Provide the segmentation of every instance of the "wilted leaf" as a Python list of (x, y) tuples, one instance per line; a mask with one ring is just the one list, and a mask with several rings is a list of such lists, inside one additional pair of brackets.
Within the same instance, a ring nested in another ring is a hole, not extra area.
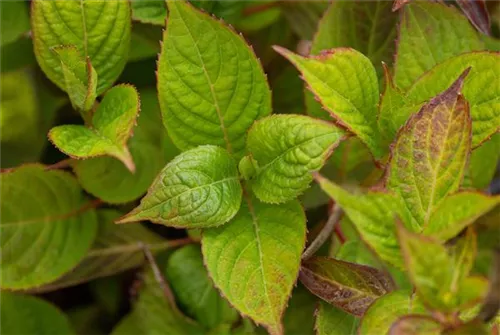
[(240, 210), (232, 221), (222, 227), (204, 230), (202, 238), (202, 249), (206, 266), (213, 281), (230, 303), (243, 314), (247, 315), (257, 323), (264, 325), (273, 334), (282, 334), (282, 328), (281, 319), (299, 271), (301, 253), (304, 247), (306, 234), (305, 215), (297, 200), (280, 205), (273, 205), (262, 203), (254, 198), (243, 204)]
[(119, 220), (118, 223), (123, 223), (147, 220), (173, 227), (192, 228), (208, 227), (221, 225), (229, 221), (238, 211), (241, 202), (242, 190), (236, 165), (233, 159), (226, 150), (216, 146), (206, 145), (182, 153), (169, 163), (159, 174), (151, 186), (147, 194), (141, 201), (140, 205)]
[(359, 322), (357, 318), (350, 314), (338, 308), (321, 301), (316, 312), (316, 320), (315, 327), (317, 335), (346, 335), (355, 334), (356, 328)]
[(302, 264), (299, 277), (302, 283), (313, 293), (322, 299), (331, 304), (342, 309), (347, 312), (357, 316), (362, 316), (370, 304), (379, 297), (392, 290), (393, 284), (389, 276), (374, 268), (325, 257), (315, 257)]
[(132, 134), (132, 130), (136, 123), (136, 118), (139, 112), (140, 106), (139, 98), (137, 92), (134, 87), (127, 85), (118, 85), (109, 90), (95, 112), (92, 118), (92, 122), (93, 128), (89, 128), (79, 125), (63, 125), (52, 128), (49, 134), (50, 140), (64, 153), (74, 158), (87, 158), (106, 155), (112, 156), (122, 161), (127, 168), (132, 172), (136, 169), (130, 153), (126, 145), (127, 141)]
[(256, 167), (255, 175), (249, 177), (252, 190), (261, 201), (272, 203), (281, 203), (294, 199), (308, 187), (312, 180), (311, 173), (320, 169), (331, 152), (345, 136), (344, 132), (333, 124), (305, 116), (293, 115), (275, 115), (258, 121), (253, 125), (248, 134), (247, 146), (251, 159)]
[(45, 171), (42, 165), (27, 165), (0, 175), (1, 193), (2, 200), (1, 205), (2, 221), (0, 225), (1, 247), (1, 287), (8, 289), (25, 289), (35, 287), (53, 281), (78, 264), (89, 250), (96, 236), (97, 222), (95, 213), (75, 180), (70, 174), (60, 171)]
[(3, 290), (1, 296), (1, 312), (0, 316), (2, 320), (1, 330), (2, 334), (38, 334), (42, 335), (65, 334), (75, 334), (68, 319), (60, 310), (53, 305), (39, 298), (31, 296), (11, 293)]
[(254, 121), (269, 114), (271, 110), (271, 95), (262, 69), (255, 56), (242, 37), (236, 34), (222, 23), (195, 9), (184, 1), (168, 1), (169, 17), (163, 39), (162, 51), (158, 63), (158, 89), (164, 124), (175, 145), (183, 150), (206, 144), (217, 145), (226, 148), (228, 152), (239, 159), (243, 156), (245, 148), (246, 133)]
[(467, 69), (446, 91), (434, 98), (430, 102), (423, 106), (419, 112), (411, 117), (400, 131), (395, 143), (392, 148), (392, 155), (388, 167), (386, 183), (388, 189), (392, 190), (402, 198), (407, 208), (420, 226), (425, 226), (429, 221), (432, 213), (443, 201), (447, 195), (456, 191), (461, 183), (470, 150), (471, 123), (468, 104), (460, 93), (464, 79), (468, 72)]
[(35, 0), (32, 7), (32, 23), (34, 48), (38, 63), (47, 76), (62, 89), (67, 90), (59, 57), (50, 49), (62, 45), (72, 45), (76, 47), (82, 56), (89, 58), (98, 75), (97, 95), (101, 94), (112, 85), (122, 71), (125, 65), (129, 48), (131, 24), (130, 12), (130, 5), (129, 1), (113, 0), (91, 0), (69, 1)]

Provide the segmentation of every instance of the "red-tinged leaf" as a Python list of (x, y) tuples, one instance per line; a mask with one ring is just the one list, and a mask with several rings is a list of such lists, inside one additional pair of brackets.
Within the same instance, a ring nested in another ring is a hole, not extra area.
[(439, 206), (448, 195), (458, 190), (463, 177), (471, 146), (471, 121), (468, 103), (460, 93), (464, 80), (468, 73), (468, 68), (447, 90), (434, 98), (409, 119), (404, 127), (400, 130), (397, 138), (392, 148), (392, 156), (388, 165), (386, 184), (387, 188), (398, 194), (403, 200), (406, 206), (420, 226), (425, 226), (434, 210)]
[(439, 322), (430, 316), (422, 315), (410, 314), (399, 318), (396, 322), (394, 322), (389, 331), (388, 335), (440, 335), (443, 327)]
[(487, 35), (490, 35), (491, 32), (490, 27), (490, 20), (488, 11), (485, 0), (455, 0), (469, 20), (478, 30)]
[(362, 316), (371, 303), (379, 297), (391, 291), (394, 285), (388, 275), (374, 268), (325, 257), (315, 257), (303, 264), (299, 275), (299, 279), (311, 292), (327, 302), (342, 309), (347, 312), (357, 316)]

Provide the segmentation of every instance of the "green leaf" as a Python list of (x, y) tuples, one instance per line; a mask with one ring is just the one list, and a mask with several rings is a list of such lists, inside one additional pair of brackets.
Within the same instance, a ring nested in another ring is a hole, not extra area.
[(147, 24), (143, 24), (136, 22), (132, 28), (131, 39), (131, 43), (134, 47), (130, 49), (128, 56), (128, 61), (131, 62), (139, 61), (153, 58), (157, 58), (160, 51), (160, 45), (157, 41), (161, 40), (162, 32), (162, 28), (158, 26), (155, 26)]
[(465, 173), (463, 182), (462, 183), (462, 187), (468, 187), (476, 189), (484, 189), (488, 187), (492, 180), (495, 174), (498, 162), (500, 159), (500, 134), (497, 133), (472, 152), (470, 156), (467, 169)]
[(492, 196), (475, 192), (470, 192), (464, 191), (452, 195), (445, 198), (439, 207), (431, 215), (429, 223), (424, 229), (422, 233), (444, 242), (459, 234), (464, 228), (472, 224), (480, 217), (490, 211), (495, 207), (500, 204), (500, 196)]
[(157, 25), (164, 26), (166, 21), (167, 15), (167, 10), (166, 1), (152, 0), (132, 0), (131, 3), (132, 15), (132, 19), (143, 23), (147, 23)]
[(317, 298), (302, 286), (298, 285), (293, 291), (283, 318), (284, 332), (287, 335), (314, 335), (314, 321), (313, 317), (317, 303)]
[(401, 317), (395, 322), (392, 325), (389, 332), (390, 335), (402, 335), (406, 334), (419, 335), (441, 335), (444, 327), (439, 321), (432, 317), (431, 316), (414, 314), (410, 314)]
[(108, 89), (118, 77), (124, 68), (127, 58), (130, 42), (131, 21), (130, 14), (130, 5), (129, 1), (113, 0), (91, 0), (69, 1), (35, 0), (32, 6), (32, 29), (35, 54), (38, 62), (47, 77), (65, 91), (66, 85), (60, 60), (57, 55), (52, 52), (52, 48), (61, 45), (74, 45), (83, 56), (89, 58), (98, 75), (98, 81), (96, 91), (98, 96)]
[[(424, 236), (408, 232), (402, 227), (398, 225), (398, 236), (405, 260), (406, 268), (420, 298), (432, 309), (447, 312), (451, 312), (457, 309), (462, 305), (468, 304), (472, 301), (480, 299), (485, 292), (487, 284), (477, 277), (466, 277), (472, 264), (468, 265), (462, 262), (470, 263), (474, 256), (467, 253), (475, 253), (475, 241), (467, 242), (458, 258), (452, 258), (444, 247), (436, 241)], [(476, 239), (474, 235), (470, 238)]]
[(80, 54), (76, 47), (72, 46), (53, 47), (53, 51), (57, 54), (61, 62), (61, 68), (66, 85), (65, 90), (68, 94), (74, 108), (80, 111), (86, 123), (90, 124), (92, 116), (91, 110), (94, 104), (96, 97), (97, 74), (91, 63), (89, 58), (84, 59)]
[(2, 32), (0, 38), (0, 44), (2, 48), (6, 45), (15, 41), (30, 30), (29, 5), (29, 1), (0, 1), (0, 29)]
[[(466, 17), (461, 14), (459, 10), (454, 7), (445, 5), (441, 3), (415, 2), (404, 7), (399, 33), (394, 75), (394, 80), (397, 87), (406, 90), (422, 75), (436, 65), (451, 57), (467, 52), (477, 50), (483, 50), (483, 44), (474, 28), (470, 25)], [(416, 57), (415, 50), (426, 50)]]
[(344, 261), (361, 265), (365, 265), (369, 266), (376, 267), (380, 266), (380, 262), (369, 248), (360, 238), (356, 240), (349, 240), (343, 243), (335, 255), (336, 259)]
[(26, 165), (11, 172), (1, 173), (0, 178), (2, 200), (1, 204), (2, 220), (0, 227), (2, 257), (1, 272), (1, 287), (5, 289), (25, 289), (41, 285), (52, 281), (64, 274), (78, 264), (89, 250), (96, 235), (97, 227), (96, 216), (74, 178), (70, 174), (60, 171), (44, 171), (44, 167), (40, 165)]
[(322, 189), (333, 199), (339, 204), (359, 232), (362, 238), (378, 255), (381, 259), (390, 263), (402, 269), (402, 260), (396, 235), (394, 223), (397, 217), (401, 219), (412, 231), (416, 231), (418, 227), (412, 220), (409, 212), (408, 212), (400, 199), (391, 193), (379, 191), (371, 191), (365, 194), (357, 194), (348, 192), (337, 185), (318, 175), (316, 178)]
[(280, 3), (282, 14), (287, 20), (289, 25), (296, 35), (305, 40), (312, 40), (316, 31), (321, 18), (323, 14), (328, 7), (328, 3), (321, 1), (306, 2), (302, 1), (291, 1)]
[(500, 54), (491, 52), (477, 52), (460, 55), (444, 61), (427, 72), (408, 90), (407, 95), (408, 100), (411, 104), (416, 105), (426, 101), (448, 88), (458, 76), (470, 67), (470, 72), (464, 82), (462, 92), (470, 107), (470, 113), (472, 121), (472, 148), (476, 148), (486, 141), (495, 133), (499, 130), (500, 118), (499, 99), (500, 93), (500, 89), (499, 85), (490, 85), (498, 80), (496, 76), (500, 71)]
[(65, 334), (74, 334), (74, 330), (72, 329), (69, 321), (62, 311), (53, 305), (39, 298), (27, 295), (14, 294), (3, 290), (0, 299), (2, 308), (1, 313), (2, 325), (0, 327), (2, 334), (38, 334), (42, 335)]
[(180, 305), (186, 313), (208, 329), (211, 329), (223, 323), (233, 323), (238, 317), (237, 313), (219, 294), (213, 285), (203, 264), (203, 258), (199, 246), (190, 245), (182, 248), (174, 252), (169, 258), (166, 269), (166, 278), (178, 300)]
[(255, 198), (247, 199), (248, 203), (244, 203), (236, 216), (230, 223), (218, 228), (208, 229), (203, 232), (202, 243), (202, 249), (206, 266), (213, 281), (230, 303), (242, 313), (253, 319), (256, 323), (264, 325), (271, 334), (283, 334), (281, 319), (298, 274), (301, 254), (304, 247), (306, 234), (305, 215), (298, 201), (293, 201), (280, 205), (273, 205), (262, 203)]
[(374, 268), (325, 257), (315, 257), (302, 264), (299, 277), (301, 281), (311, 292), (327, 302), (347, 312), (357, 316), (362, 316), (370, 304), (379, 297), (392, 290), (394, 285), (389, 277), (384, 273)]
[(428, 223), (432, 213), (443, 201), (447, 195), (457, 191), (463, 177), (470, 150), (471, 130), (471, 123), (468, 104), (460, 93), (464, 79), (468, 72), (467, 69), (449, 88), (421, 108), (419, 112), (411, 117), (400, 131), (392, 149), (392, 154), (388, 167), (386, 183), (387, 188), (393, 191), (401, 197), (406, 207), (421, 227), (425, 227)]
[(247, 147), (252, 159), (257, 166), (256, 175), (251, 178), (251, 184), (252, 190), (261, 201), (272, 203), (282, 203), (294, 199), (308, 187), (312, 180), (311, 172), (320, 170), (331, 152), (345, 136), (345, 133), (334, 124), (304, 116), (294, 115), (274, 115), (258, 121), (253, 125), (248, 134)]
[[(26, 36), (22, 36), (22, 37), (8, 44), (1, 46), (0, 51), (0, 72), (3, 73), (17, 70), (25, 68), (34, 66), (36, 63), (35, 55), (34, 54), (32, 40)], [(1, 4), (7, 3), (9, 2), (5, 1)]]
[(158, 91), (164, 124), (175, 145), (183, 151), (200, 145), (209, 144), (222, 146), (238, 160), (244, 155), (246, 137), (246, 133), (254, 121), (269, 114), (271, 110), (271, 95), (263, 71), (251, 49), (247, 46), (243, 38), (218, 21), (195, 9), (184, 1), (170, 1), (167, 28), (164, 34), (162, 51), (158, 63)]
[(376, 159), (380, 159), (385, 153), (386, 149), (381, 146), (381, 136), (378, 129), (377, 120), (377, 107), (379, 96), (378, 84), (375, 70), (369, 59), (362, 54), (352, 49), (346, 48), (339, 48), (331, 50), (317, 56), (304, 57), (300, 56), (280, 47), (274, 47), (276, 51), (283, 55), (298, 68), (311, 90), (318, 98), (322, 105), (332, 116), (336, 121), (359, 137), (368, 147)]
[(173, 227), (186, 228), (197, 228), (218, 226), (227, 222), (237, 214), (241, 202), (242, 190), (236, 164), (227, 151), (219, 147), (207, 145), (192, 149), (179, 155), (166, 166), (155, 179), (147, 194), (141, 201), (140, 205), (116, 222), (123, 223), (147, 220)]
[(118, 85), (109, 90), (94, 114), (92, 118), (93, 129), (78, 125), (65, 125), (52, 128), (49, 134), (49, 138), (59, 150), (74, 158), (87, 158), (99, 156), (108, 155), (116, 158), (123, 162), (127, 169), (134, 173), (135, 169), (134, 162), (126, 144), (136, 123), (136, 118), (139, 112), (140, 106), (139, 98), (137, 92), (133, 86), (125, 85)]
[(316, 313), (316, 320), (315, 327), (317, 335), (346, 335), (355, 334), (355, 331), (358, 324), (358, 319), (352, 315), (340, 309), (330, 305), (322, 301), (320, 303)]
[(144, 252), (143, 245), (147, 247), (153, 254), (176, 246), (177, 242), (164, 240), (158, 235), (152, 232), (140, 225), (117, 225), (112, 222), (120, 216), (120, 212), (109, 209), (97, 211), (99, 222), (99, 228), (96, 239), (92, 247), (78, 265), (68, 273), (57, 280), (36, 289), (36, 292), (44, 292), (56, 290), (90, 281), (98, 278), (110, 276), (130, 269), (138, 267), (144, 263)]

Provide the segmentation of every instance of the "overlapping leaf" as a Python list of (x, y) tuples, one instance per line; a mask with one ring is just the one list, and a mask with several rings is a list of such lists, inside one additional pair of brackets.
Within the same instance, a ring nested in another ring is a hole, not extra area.
[(319, 170), (323, 165), (331, 152), (345, 136), (345, 132), (333, 124), (304, 116), (294, 115), (276, 115), (257, 121), (249, 131), (247, 146), (251, 159), (256, 167), (255, 176), (250, 176), (252, 189), (256, 196), (262, 201), (272, 203), (280, 203), (294, 199), (306, 189), (312, 180), (310, 172)]
[(222, 227), (204, 230), (202, 238), (202, 248), (204, 259), (210, 275), (216, 285), (231, 304), (243, 314), (248, 316), (256, 322), (265, 326), (271, 334), (283, 334), (281, 319), (299, 270), (301, 253), (305, 243), (305, 236), (306, 230), (304, 213), (298, 201), (294, 201), (279, 205), (273, 205), (262, 203), (254, 198), (243, 204), (235, 219)]
[(60, 171), (44, 171), (44, 167), (40, 165), (28, 165), (19, 168), (12, 172), (0, 174), (2, 200), (1, 204), (2, 220), (0, 227), (2, 257), (1, 272), (1, 282), (2, 288), (15, 289), (25, 289), (38, 286), (53, 281), (77, 265), (83, 258), (90, 248), (96, 235), (97, 227), (97, 222), (94, 210), (88, 207), (89, 203), (76, 181), (70, 174)]
[[(483, 45), (478, 34), (463, 15), (456, 8), (439, 3), (421, 2), (414, 2), (404, 7), (400, 28), (395, 67), (394, 80), (397, 87), (406, 90), (422, 75), (436, 65), (454, 56), (471, 51), (483, 50)], [(418, 56), (414, 53), (419, 51)]]
[(299, 277), (301, 281), (311, 292), (327, 302), (342, 309), (347, 312), (357, 316), (362, 316), (370, 304), (379, 297), (392, 290), (393, 284), (389, 276), (374, 268), (325, 257), (316, 257), (309, 260), (302, 265)]
[(158, 64), (158, 92), (164, 123), (175, 145), (184, 150), (205, 144), (217, 145), (225, 148), (238, 159), (244, 156), (246, 133), (254, 121), (269, 114), (271, 110), (270, 92), (262, 69), (253, 53), (242, 38), (218, 21), (198, 11), (184, 1), (168, 1), (169, 16), (166, 30), (164, 34), (162, 51)]
[(391, 160), (388, 165), (387, 188), (393, 191), (401, 197), (406, 207), (420, 226), (425, 226), (429, 220), (432, 213), (441, 203), (447, 195), (456, 191), (461, 183), (470, 150), (471, 132), (471, 123), (468, 104), (460, 93), (464, 78), (469, 71), (465, 71), (450, 88), (430, 101), (416, 114), (412, 116), (400, 131), (393, 147)]
[(53, 52), (51, 48), (62, 45), (72, 45), (76, 47), (82, 56), (89, 58), (98, 75), (98, 81), (96, 91), (98, 96), (111, 86), (121, 73), (125, 65), (129, 48), (131, 24), (130, 3), (126, 1), (116, 0), (92, 0), (68, 1), (35, 0), (32, 7), (32, 28), (35, 53), (38, 63), (47, 76), (62, 89), (66, 91), (66, 85), (60, 60), (57, 55)]
[(242, 195), (242, 190), (239, 179), (236, 163), (226, 150), (216, 146), (207, 145), (192, 149), (181, 154), (169, 163), (159, 174), (151, 186), (147, 194), (141, 201), (140, 205), (118, 221), (120, 223), (148, 220), (173, 227), (194, 228), (217, 226), (228, 222), (237, 212), (240, 206)]
[(118, 85), (109, 90), (94, 114), (92, 118), (93, 129), (79, 125), (65, 125), (52, 128), (48, 135), (50, 139), (61, 151), (74, 158), (87, 158), (106, 155), (112, 156), (122, 161), (127, 168), (132, 172), (136, 169), (132, 157), (126, 144), (136, 123), (136, 118), (139, 112), (140, 106), (139, 98), (137, 92), (134, 87), (127, 85)]
[(36, 297), (11, 293), (3, 291), (1, 295), (1, 304), (2, 306), (0, 316), (2, 320), (1, 330), (3, 334), (38, 334), (42, 335), (63, 334), (73, 334), (74, 332), (69, 321), (62, 311), (50, 303)]
[(380, 159), (384, 154), (386, 149), (381, 146), (381, 137), (377, 123), (377, 108), (379, 92), (376, 72), (368, 58), (355, 50), (347, 48), (340, 48), (334, 49), (317, 56), (304, 57), (300, 56), (280, 47), (275, 47), (275, 50), (291, 61), (299, 70), (302, 74), (303, 78), (324, 107), (337, 121), (355, 134), (368, 146), (375, 158)]

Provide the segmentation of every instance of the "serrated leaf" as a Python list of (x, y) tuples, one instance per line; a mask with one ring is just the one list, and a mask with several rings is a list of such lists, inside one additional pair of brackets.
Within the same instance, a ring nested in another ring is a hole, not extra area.
[(362, 316), (370, 304), (379, 297), (385, 294), (393, 289), (393, 284), (390, 278), (382, 272), (374, 268), (325, 257), (315, 257), (302, 264), (299, 277), (301, 281), (311, 292), (327, 302), (347, 312), (357, 316)]
[(338, 308), (321, 301), (316, 312), (316, 320), (315, 327), (317, 335), (346, 335), (355, 334), (355, 331), (358, 324), (358, 319), (354, 316)]
[(92, 118), (91, 111), (96, 98), (97, 74), (88, 57), (86, 59), (82, 57), (76, 47), (72, 46), (62, 46), (53, 48), (53, 50), (59, 58), (61, 63), (61, 69), (65, 83), (65, 90), (69, 96), (73, 107), (81, 113), (86, 123), (90, 124)]
[(36, 292), (43, 292), (52, 291), (90, 281), (98, 278), (110, 276), (139, 266), (144, 263), (144, 244), (154, 255), (154, 253), (174, 247), (177, 242), (167, 241), (140, 225), (117, 225), (112, 222), (120, 216), (120, 212), (109, 209), (97, 211), (99, 222), (99, 228), (96, 240), (89, 251), (78, 265), (64, 276), (55, 281), (35, 289)]
[(472, 147), (476, 148), (498, 131), (500, 122), (500, 102), (499, 98), (500, 94), (500, 85), (493, 85), (490, 83), (496, 83), (497, 75), (500, 71), (500, 54), (491, 52), (477, 52), (460, 55), (444, 61), (427, 72), (408, 90), (407, 95), (408, 101), (415, 105), (421, 103), (430, 99), (434, 96), (447, 89), (460, 74), (470, 67), (470, 72), (464, 82), (462, 92), (470, 107), (470, 113), (472, 121)]
[(38, 62), (47, 77), (65, 91), (66, 86), (60, 60), (51, 50), (54, 47), (62, 45), (74, 45), (82, 56), (89, 58), (98, 75), (98, 81), (96, 91), (98, 96), (111, 86), (121, 73), (125, 65), (129, 48), (131, 24), (130, 5), (129, 1), (111, 0), (91, 0), (69, 1), (35, 0), (32, 6), (32, 29), (35, 54)]
[(424, 312), (425, 310), (418, 300), (411, 296), (408, 292), (399, 290), (386, 294), (373, 303), (366, 312), (361, 321), (358, 331), (358, 335), (387, 334), (392, 324), (401, 316), (414, 312)]
[(356, 194), (348, 192), (337, 185), (318, 175), (316, 178), (322, 189), (333, 199), (338, 203), (355, 226), (362, 238), (378, 255), (382, 259), (402, 269), (403, 264), (396, 235), (394, 223), (396, 218), (400, 218), (412, 231), (416, 231), (418, 227), (412, 220), (410, 215), (399, 198), (390, 192), (372, 191), (365, 194)]
[(123, 223), (147, 220), (173, 227), (194, 228), (211, 227), (221, 225), (229, 221), (237, 213), (240, 206), (242, 195), (242, 190), (236, 165), (233, 159), (226, 150), (216, 146), (206, 145), (182, 153), (169, 163), (159, 174), (151, 186), (147, 194), (141, 201), (140, 205), (116, 222)]
[(405, 335), (409, 334), (414, 335), (438, 335), (442, 334), (443, 326), (439, 321), (430, 316), (414, 314), (410, 314), (401, 317), (395, 322), (392, 325), (387, 335)]
[(478, 218), (490, 211), (495, 207), (500, 204), (500, 196), (491, 196), (476, 192), (470, 192), (464, 191), (452, 195), (445, 198), (441, 204), (432, 214), (428, 225), (423, 229), (422, 233), (444, 242), (460, 233), (463, 229), (475, 222)]
[(494, 177), (500, 156), (500, 134), (497, 133), (488, 140), (482, 144), (471, 153), (462, 184), (462, 187), (478, 189), (486, 189)]
[(0, 309), (1, 313), (2, 324), (0, 328), (2, 334), (38, 334), (42, 335), (65, 334), (75, 334), (69, 321), (62, 311), (50, 303), (36, 297), (11, 293), (3, 290), (0, 298), (2, 308)]
[(134, 173), (135, 167), (132, 157), (126, 144), (136, 123), (136, 118), (139, 112), (140, 107), (140, 103), (138, 94), (134, 87), (127, 85), (118, 85), (109, 90), (95, 112), (92, 118), (93, 129), (78, 125), (65, 125), (52, 128), (49, 134), (49, 138), (57, 148), (66, 154), (74, 158), (87, 158), (108, 155), (116, 158), (123, 162), (127, 169)]
[[(416, 2), (404, 7), (398, 39), (397, 53), (395, 63), (394, 80), (397, 87), (406, 90), (422, 75), (436, 65), (454, 56), (470, 51), (483, 50), (483, 45), (477, 33), (464, 16), (456, 8), (440, 3)], [(415, 50), (426, 50), (416, 57)]]
[(377, 120), (377, 108), (379, 92), (376, 72), (368, 58), (355, 50), (347, 48), (341, 48), (333, 49), (317, 56), (304, 57), (300, 56), (280, 47), (275, 47), (276, 51), (280, 53), (296, 66), (302, 74), (303, 78), (324, 107), (336, 121), (357, 135), (368, 147), (376, 159), (380, 159), (385, 153), (386, 149), (381, 146), (381, 136), (378, 129)]
[(256, 173), (251, 179), (250, 184), (255, 195), (262, 201), (270, 203), (282, 203), (294, 199), (308, 187), (312, 180), (311, 172), (320, 170), (331, 152), (345, 136), (345, 132), (333, 124), (305, 116), (293, 115), (274, 115), (258, 121), (253, 125), (248, 134), (247, 147), (252, 160), (257, 166)]
[(132, 15), (132, 19), (144, 23), (148, 23), (156, 25), (164, 26), (166, 21), (167, 15), (167, 10), (166, 1), (150, 0), (132, 0), (131, 3)]
[(386, 187), (400, 196), (416, 222), (422, 227), (427, 225), (433, 212), (443, 201), (447, 195), (457, 191), (463, 177), (470, 150), (471, 132), (471, 123), (468, 103), (460, 93), (464, 79), (468, 72), (467, 69), (449, 88), (422, 107), (418, 113), (413, 115), (399, 132), (398, 136), (392, 148), (392, 153), (387, 172)]
[(158, 92), (164, 123), (175, 145), (183, 151), (204, 144), (217, 145), (223, 147), (238, 159), (244, 156), (246, 133), (254, 121), (269, 114), (271, 110), (271, 95), (262, 69), (253, 53), (242, 38), (220, 22), (195, 9), (184, 1), (170, 1), (167, 28), (164, 34), (162, 51), (158, 63)]
[(217, 326), (224, 323), (233, 323), (238, 317), (237, 313), (219, 294), (213, 285), (204, 266), (202, 254), (199, 246), (191, 245), (182, 248), (174, 252), (169, 258), (166, 269), (166, 278), (178, 300), (180, 305), (186, 313), (208, 329), (212, 329)]
[(44, 167), (40, 165), (27, 165), (10, 172), (0, 174), (1, 193), (2, 199), (1, 205), (2, 221), (0, 225), (1, 247), (1, 286), (5, 289), (25, 289), (38, 286), (52, 281), (64, 274), (81, 261), (90, 248), (96, 235), (97, 228), (96, 215), (75, 179), (68, 173), (60, 171), (44, 171)]
[[(463, 272), (470, 269), (470, 266), (462, 266), (461, 262), (466, 262), (473, 258), (465, 254), (457, 259), (452, 258), (448, 253), (445, 247), (440, 244), (436, 241), (424, 236), (408, 232), (404, 228), (398, 225), (398, 236), (405, 259), (406, 268), (419, 296), (425, 304), (434, 310), (449, 312), (457, 309), (462, 305), (470, 303), (472, 301), (480, 299), (485, 292), (487, 284), (483, 283), (481, 279), (476, 277), (467, 277), (468, 274)], [(471, 252), (472, 249), (464, 249), (465, 253)], [(475, 245), (468, 242), (467, 247)], [(475, 235), (471, 238), (475, 239)]]
[(305, 222), (305, 215), (298, 201), (293, 201), (279, 205), (273, 205), (262, 203), (254, 198), (247, 199), (248, 203), (243, 203), (239, 212), (231, 222), (221, 227), (204, 230), (202, 238), (202, 250), (209, 273), (215, 284), (232, 305), (243, 314), (248, 316), (257, 323), (265, 326), (271, 334), (283, 334), (281, 319), (298, 273), (300, 264), (300, 258), (305, 242), (306, 227)]

